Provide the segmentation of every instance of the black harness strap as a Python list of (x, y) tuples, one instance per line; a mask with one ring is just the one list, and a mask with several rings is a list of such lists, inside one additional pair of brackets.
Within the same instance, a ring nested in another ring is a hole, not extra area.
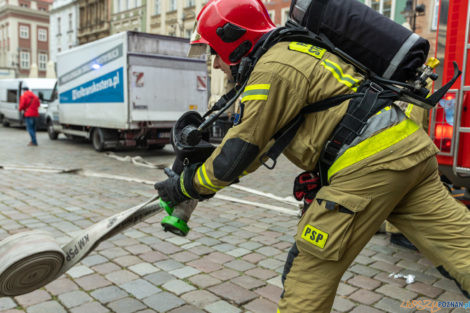
[(319, 167), (320, 177), (322, 185), (328, 185), (327, 171), (336, 159), (342, 146), (351, 144), (354, 139), (362, 134), (368, 119), (374, 114), (398, 98), (396, 93), (389, 91), (384, 91), (384, 89), (372, 82), (366, 82), (358, 89), (362, 92), (365, 88), (365, 93), (362, 98), (351, 100), (346, 114), (336, 128), (331, 138), (325, 145), (320, 156), (319, 163)]
[[(357, 93), (336, 96), (310, 104), (303, 108), (295, 118), (272, 137), (275, 141), (269, 150), (260, 157), (260, 162), (269, 169), (273, 169), (279, 156), (292, 140), (303, 122), (306, 114), (318, 112), (336, 106), (351, 98), (346, 114), (337, 126), (330, 139), (324, 147), (320, 155), (319, 164), (320, 177), (322, 185), (327, 185), (327, 171), (336, 159), (342, 146), (346, 144), (350, 144), (357, 136), (360, 136), (369, 118), (378, 111), (398, 98), (399, 95), (391, 91), (385, 90), (373, 82), (367, 81), (360, 85)], [(266, 163), (270, 158), (272, 162), (271, 166)]]
[[(269, 169), (273, 169), (275, 167), (277, 158), (289, 144), (294, 137), (304, 120), (304, 115), (306, 114), (313, 113), (325, 110), (338, 105), (347, 100), (353, 98), (362, 96), (364, 94), (356, 93), (351, 94), (341, 95), (329, 98), (313, 103), (309, 104), (303, 108), (295, 118), (273, 136), (275, 142), (269, 150), (260, 157), (260, 162)], [(262, 161), (267, 157), (272, 160), (272, 164), (268, 166), (267, 161)]]

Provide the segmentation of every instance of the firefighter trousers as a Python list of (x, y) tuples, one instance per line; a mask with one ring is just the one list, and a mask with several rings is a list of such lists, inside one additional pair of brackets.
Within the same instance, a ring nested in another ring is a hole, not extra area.
[(384, 169), (365, 174), (360, 171), (333, 179), (330, 185), (322, 187), (309, 208), (299, 222), (296, 242), (286, 262), (284, 288), (278, 307), (279, 313), (325, 313), (330, 312), (339, 282), (344, 272), (386, 219), (392, 223), (445, 275), (454, 279), (467, 297), (470, 290), (470, 212), (466, 207), (451, 196), (440, 180), (437, 169), (436, 157), (431, 157), (404, 171)]

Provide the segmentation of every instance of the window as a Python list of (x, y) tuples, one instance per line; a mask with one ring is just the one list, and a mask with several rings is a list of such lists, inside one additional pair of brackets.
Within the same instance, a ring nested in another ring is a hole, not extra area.
[(57, 19), (57, 35), (61, 35), (61, 19), (59, 16)]
[(47, 63), (48, 55), (45, 53), (39, 53), (38, 58), (38, 69), (41, 71), (46, 71), (47, 67)]
[(25, 69), (29, 69), (30, 67), (30, 55), (29, 51), (21, 51), (20, 54), (20, 68)]
[(365, 3), (367, 5), (374, 9), (376, 11), (382, 14), (387, 17), (391, 18), (392, 20), (394, 17), (394, 12), (395, 0), (366, 0)]
[(114, 0), (114, 13), (117, 13), (121, 11), (120, 2), (120, 0)]
[(281, 24), (284, 25), (285, 25), (285, 24), (289, 18), (289, 13), (290, 9), (288, 6), (287, 8), (283, 8), (281, 11)]
[(68, 18), (68, 31), (73, 31), (73, 22), (72, 13), (69, 13)]
[(7, 102), (14, 103), (18, 102), (17, 101), (17, 90), (15, 89), (8, 89), (7, 92)]
[(38, 40), (41, 41), (46, 42), (47, 40), (47, 30), (45, 29), (39, 29), (38, 32)]
[(437, 29), (439, 10), (439, 6), (440, 0), (435, 0), (433, 11), (433, 15), (431, 23), (431, 30), (436, 31)]
[(169, 11), (175, 11), (177, 8), (176, 4), (176, 0), (169, 0)]
[(268, 14), (270, 18), (273, 23), (275, 22), (275, 10), (270, 10), (269, 9)]
[(191, 38), (191, 36), (193, 32), (193, 30), (191, 29), (186, 29), (185, 32), (185, 38)]
[(155, 0), (155, 15), (156, 15), (160, 14), (160, 0)]
[(20, 38), (27, 39), (29, 39), (29, 27), (24, 25), (21, 25), (20, 28)]
[(122, 1), (121, 10), (124, 11), (128, 9), (128, 1), (126, 0), (120, 0)]
[(191, 7), (195, 6), (195, 0), (186, 0), (186, 7)]

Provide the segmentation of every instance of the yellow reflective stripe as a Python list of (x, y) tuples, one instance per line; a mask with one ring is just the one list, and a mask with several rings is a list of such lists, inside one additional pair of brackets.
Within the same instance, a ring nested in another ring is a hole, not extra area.
[(332, 164), (328, 171), (328, 180), (337, 172), (364, 159), (377, 153), (385, 149), (406, 138), (420, 128), (416, 123), (409, 119), (405, 119), (405, 120), (396, 125), (385, 130), (361, 142), (355, 146), (348, 149)]
[[(391, 109), (391, 106), (387, 106), (383, 108), (383, 110), (388, 111)], [(381, 110), (374, 115), (379, 115), (384, 112)]]
[(242, 97), (241, 102), (247, 101), (250, 100), (267, 100), (268, 96), (266, 95), (249, 95)]
[(239, 174), (239, 178), (243, 178), (242, 177), (249, 174), (245, 169), (245, 172), (244, 170), (240, 176)]
[(225, 187), (223, 186), (217, 186), (212, 183), (209, 178), (206, 171), (205, 163), (200, 167), (202, 168), (202, 172), (204, 176), (205, 181), (212, 187), (217, 189), (218, 190), (222, 189), (223, 188)]
[(254, 84), (252, 85), (248, 85), (244, 90), (241, 101), (244, 102), (244, 101), (253, 100), (267, 100), (271, 84)]
[(183, 172), (180, 177), (180, 188), (184, 195), (190, 198), (192, 198), (188, 193), (185, 188), (184, 183), (184, 172)]
[(277, 313), (281, 313), (278, 307), (277, 309)]
[(353, 91), (357, 91), (357, 86), (359, 83), (359, 79), (354, 78), (348, 74), (344, 74), (343, 71), (339, 65), (334, 62), (330, 60), (326, 59), (320, 64), (322, 65), (333, 74), (334, 77), (341, 83), (352, 89)]
[(217, 190), (212, 188), (207, 185), (204, 179), (201, 174), (201, 170), (202, 166), (198, 169), (197, 173), (197, 177), (200, 185), (209, 190), (214, 191), (212, 192), (217, 192)]
[(412, 109), (413, 109), (413, 104), (411, 103), (409, 104), (408, 105), (406, 109), (405, 114), (407, 117), (410, 117)]
[(247, 91), (260, 89), (264, 89), (269, 90), (271, 85), (269, 84), (252, 84), (254, 85), (249, 85), (245, 87), (244, 92)]

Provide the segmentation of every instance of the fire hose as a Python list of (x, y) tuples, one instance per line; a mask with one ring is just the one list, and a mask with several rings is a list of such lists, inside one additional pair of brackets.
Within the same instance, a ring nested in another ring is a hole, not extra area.
[[(71, 240), (61, 247), (52, 234), (44, 231), (31, 231), (19, 233), (8, 237), (0, 242), (0, 296), (16, 296), (28, 293), (39, 288), (56, 279), (66, 272), (90, 253), (103, 241), (132, 226), (160, 212), (164, 208), (156, 201), (160, 198), (156, 196), (141, 204), (107, 218), (81, 231)], [(190, 200), (179, 204), (194, 208), (197, 204), (197, 201)]]
[[(160, 197), (156, 196), (141, 204), (107, 218), (78, 233), (71, 241), (61, 247), (52, 234), (42, 231), (34, 231), (19, 233), (0, 241), (0, 296), (15, 296), (25, 294), (37, 289), (58, 278), (90, 253), (103, 241), (155, 214), (164, 209), (169, 214), (160, 222), (165, 230), (184, 237), (189, 230), (187, 223), (192, 212), (197, 204), (197, 200), (188, 200), (178, 204), (175, 208), (171, 208), (162, 201), (155, 203)], [(172, 129), (172, 143), (177, 156), (171, 170), (179, 174), (190, 164), (204, 162), (216, 148), (208, 142), (208, 133), (196, 127), (202, 125), (204, 120), (197, 112), (190, 111), (183, 114)]]

